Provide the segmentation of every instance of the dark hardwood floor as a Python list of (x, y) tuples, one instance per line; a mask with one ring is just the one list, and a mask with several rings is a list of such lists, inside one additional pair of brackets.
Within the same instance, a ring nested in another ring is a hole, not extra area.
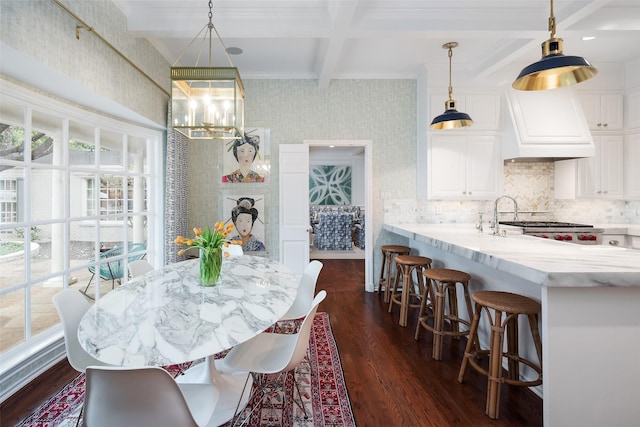
[[(328, 313), (341, 358), (349, 395), (358, 426), (542, 426), (542, 400), (525, 388), (502, 386), (500, 420), (490, 420), (485, 414), (486, 378), (469, 368), (464, 385), (457, 382), (457, 376), (464, 349), (465, 340), (456, 341), (445, 339), (442, 362), (431, 359), (431, 335), (424, 330), (419, 341), (414, 340), (417, 313), (410, 311), (408, 328), (398, 326), (398, 308), (389, 314), (380, 294), (364, 292), (364, 260), (321, 260), (324, 265), (318, 280), (317, 290), (325, 289), (329, 294), (319, 309)], [(34, 381), (0, 406), (0, 426), (12, 426), (28, 415), (40, 404), (77, 375), (65, 360)]]

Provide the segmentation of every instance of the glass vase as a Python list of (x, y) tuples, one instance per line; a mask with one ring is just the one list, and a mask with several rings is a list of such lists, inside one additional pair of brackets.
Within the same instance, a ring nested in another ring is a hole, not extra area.
[(199, 270), (200, 276), (200, 284), (203, 286), (215, 286), (219, 280), (222, 266), (222, 248), (217, 248), (213, 249), (209, 248), (200, 250), (200, 266)]

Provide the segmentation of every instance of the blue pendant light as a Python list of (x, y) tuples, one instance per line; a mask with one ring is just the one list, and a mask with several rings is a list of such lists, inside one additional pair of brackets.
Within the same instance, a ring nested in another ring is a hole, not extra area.
[(443, 48), (448, 50), (449, 64), (449, 83), (448, 92), (449, 98), (445, 103), (445, 112), (442, 114), (434, 118), (430, 125), (430, 128), (439, 130), (460, 128), (469, 126), (473, 124), (473, 121), (469, 115), (463, 112), (456, 111), (456, 102), (452, 97), (453, 90), (451, 80), (451, 69), (452, 49), (458, 46), (458, 42), (450, 42), (443, 45)]
[(576, 84), (594, 77), (597, 73), (597, 69), (590, 64), (586, 59), (578, 56), (564, 56), (562, 46), (564, 40), (555, 37), (556, 26), (553, 11), (553, 0), (550, 0), (550, 7), (549, 28), (551, 35), (549, 39), (542, 43), (542, 59), (524, 68), (512, 85), (513, 89), (529, 91), (545, 90), (569, 86)]

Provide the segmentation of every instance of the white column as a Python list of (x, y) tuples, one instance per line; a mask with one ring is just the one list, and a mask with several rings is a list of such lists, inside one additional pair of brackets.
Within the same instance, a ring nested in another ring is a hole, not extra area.
[[(66, 250), (64, 236), (64, 224), (60, 223), (51, 224), (51, 264), (50, 268), (52, 273), (65, 270), (64, 259), (64, 255)], [(65, 199), (64, 182), (65, 171), (58, 169), (52, 169), (51, 174), (51, 218), (56, 219), (64, 218), (64, 203)], [(68, 127), (64, 125), (62, 137), (58, 136), (53, 136), (52, 166), (62, 166), (64, 161), (64, 148), (63, 139), (68, 133)], [(63, 283), (62, 276), (47, 280), (45, 286), (50, 287), (62, 287)]]

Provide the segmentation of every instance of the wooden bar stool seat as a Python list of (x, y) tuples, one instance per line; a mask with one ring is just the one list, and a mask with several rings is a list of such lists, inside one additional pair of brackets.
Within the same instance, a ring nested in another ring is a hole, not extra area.
[[(465, 353), (459, 373), (458, 381), (462, 384), (468, 363), (472, 365), (477, 371), (488, 377), (488, 384), (486, 414), (493, 419), (498, 419), (499, 414), (500, 392), (501, 385), (505, 383), (510, 385), (531, 387), (542, 384), (542, 346), (538, 328), (538, 319), (541, 312), (541, 304), (533, 299), (520, 295), (507, 292), (495, 291), (479, 291), (472, 294), (475, 302), (475, 312)], [(518, 315), (527, 316), (538, 359), (538, 364), (520, 356), (518, 350)], [(478, 327), (482, 311), (486, 312), (491, 328), (489, 350), (483, 350), (478, 347), (472, 350), (472, 338), (477, 338)], [(527, 365), (537, 373), (537, 378), (533, 380), (525, 380), (520, 378), (520, 363)], [(488, 370), (481, 366), (479, 361), (482, 357), (489, 355)], [(506, 378), (503, 374), (502, 365), (503, 358), (508, 359), (508, 373)], [(505, 330), (507, 334), (507, 351), (503, 349)]]
[[(434, 333), (432, 354), (433, 360), (442, 360), (442, 345), (444, 336), (451, 336), (457, 339), (461, 336), (468, 335), (473, 315), (472, 306), (468, 288), (468, 283), (471, 276), (465, 272), (449, 269), (430, 269), (422, 271), (426, 281), (422, 296), (418, 322), (414, 337), (417, 341), (422, 327)], [(458, 311), (457, 284), (462, 285), (467, 311), (467, 319), (460, 317)], [(426, 302), (428, 293), (431, 293), (432, 311), (428, 311)], [(468, 327), (464, 330), (460, 330), (460, 323)], [(448, 329), (446, 323), (450, 324)], [(445, 309), (448, 304), (448, 310)]]
[[(395, 257), (396, 269), (396, 275), (391, 289), (388, 312), (391, 313), (394, 304), (400, 305), (400, 318), (399, 323), (402, 327), (407, 325), (408, 314), (409, 308), (417, 308), (422, 305), (418, 302), (424, 293), (423, 290), (423, 269), (429, 269), (432, 261), (430, 258), (420, 256), (404, 255), (399, 255)], [(418, 289), (416, 290), (412, 277), (415, 270)], [(399, 279), (402, 275), (402, 288), (399, 290)]]
[(376, 292), (380, 292), (380, 291), (384, 285), (384, 302), (388, 304), (389, 300), (391, 282), (393, 278), (392, 273), (392, 265), (395, 257), (399, 255), (410, 255), (410, 249), (408, 246), (396, 245), (383, 245), (380, 247), (382, 254), (382, 262), (378, 287)]

